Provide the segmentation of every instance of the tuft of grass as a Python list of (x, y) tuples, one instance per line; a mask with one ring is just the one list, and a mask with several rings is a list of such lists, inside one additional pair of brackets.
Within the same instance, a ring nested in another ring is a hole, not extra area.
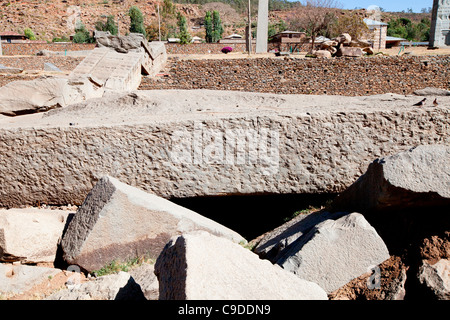
[(152, 264), (155, 263), (155, 259), (150, 258), (146, 256), (142, 256), (140, 257), (136, 257), (123, 262), (116, 260), (111, 261), (110, 263), (106, 265), (102, 268), (98, 270), (95, 270), (91, 273), (97, 277), (106, 275), (113, 274), (117, 273), (121, 271), (127, 272), (134, 267), (140, 266), (143, 263), (148, 263)]

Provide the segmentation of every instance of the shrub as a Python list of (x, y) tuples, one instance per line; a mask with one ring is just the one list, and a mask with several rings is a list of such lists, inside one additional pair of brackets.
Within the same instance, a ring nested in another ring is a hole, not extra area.
[(30, 40), (36, 40), (36, 38), (34, 32), (29, 28), (25, 28), (24, 31), (24, 35)]
[(129, 29), (131, 33), (140, 33), (144, 35), (145, 36), (146, 34), (144, 26), (144, 19), (143, 15), (141, 11), (138, 7), (134, 6), (132, 6), (129, 10), (128, 15), (129, 13), (130, 19), (130, 29)]
[(227, 46), (227, 47), (222, 48), (221, 51), (221, 52), (226, 54), (230, 52), (232, 52), (233, 49), (232, 48)]

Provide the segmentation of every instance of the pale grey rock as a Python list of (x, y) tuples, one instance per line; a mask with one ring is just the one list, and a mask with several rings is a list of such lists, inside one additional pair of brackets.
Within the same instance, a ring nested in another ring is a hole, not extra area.
[(236, 242), (245, 242), (244, 238), (235, 232), (219, 224), (196, 213), (157, 196), (125, 184), (112, 177), (106, 176), (101, 178), (88, 195), (80, 208), (70, 222), (61, 242), (63, 257), (69, 264), (75, 264), (90, 272), (101, 268), (114, 260), (125, 261), (129, 259), (141, 256), (157, 257), (167, 242), (172, 236), (195, 230), (206, 230)]
[(95, 31), (95, 38), (97, 42), (98, 47), (102, 48), (103, 47), (109, 48), (114, 50), (120, 53), (126, 53), (134, 51), (142, 51), (142, 42), (146, 41), (144, 35), (137, 33), (131, 33), (125, 36), (116, 35), (112, 35), (108, 32)]
[(363, 55), (363, 51), (361, 48), (357, 47), (345, 47), (341, 46), (337, 51), (336, 54), (337, 57), (360, 57)]
[(332, 57), (332, 53), (328, 50), (317, 50), (313, 52), (313, 56), (314, 55), (318, 58), (330, 58)]
[[(297, 193), (341, 193), (362, 175), (373, 160), (405, 151), (419, 144), (428, 145), (438, 143), (449, 146), (450, 97), (441, 97), (439, 107), (412, 107), (418, 100), (416, 96), (382, 95), (363, 97), (298, 95), (282, 95), (229, 91), (199, 90), (152, 90), (113, 95), (91, 100), (40, 114), (10, 118), (0, 118), (0, 166), (3, 170), (0, 176), (0, 206), (14, 207), (39, 203), (80, 205), (97, 180), (106, 175), (113, 175), (123, 182), (165, 198), (268, 193), (278, 194)], [(223, 143), (227, 133), (236, 143), (245, 132), (251, 140), (253, 135), (268, 139), (256, 139), (256, 150), (261, 156), (256, 157), (247, 143), (234, 147)], [(224, 157), (213, 158), (213, 152), (205, 152), (216, 146), (222, 147)], [(193, 143), (195, 137), (201, 136), (198, 144)], [(198, 146), (198, 152), (192, 152)]]
[(348, 33), (344, 33), (333, 39), (336, 41), (340, 44), (343, 45), (350, 45), (352, 41), (352, 37)]
[(330, 219), (318, 224), (306, 234), (301, 237), (285, 251), (283, 256), (276, 262), (286, 270), (291, 272), (303, 279), (317, 283), (328, 293), (332, 292), (352, 280), (367, 272), (370, 268), (379, 264), (389, 258), (389, 253), (385, 244), (376, 231), (360, 213), (352, 213), (335, 220)]
[(254, 252), (258, 254), (262, 258), (267, 259), (273, 263), (275, 263), (288, 248), (293, 243), (302, 236), (307, 233), (318, 224), (326, 220), (332, 219), (335, 220), (342, 216), (348, 214), (345, 212), (331, 213), (323, 210), (309, 214), (301, 214), (273, 230), (267, 233), (261, 238), (253, 249)]
[(60, 69), (52, 63), (50, 62), (45, 62), (44, 65), (44, 71), (51, 71), (58, 72), (62, 72), (61, 69)]
[(159, 296), (159, 285), (158, 280), (154, 272), (154, 263), (144, 263), (139, 266), (132, 269), (128, 272), (134, 280), (140, 287), (144, 295), (147, 300), (158, 300)]
[(24, 263), (36, 263), (43, 262), (54, 263), (58, 245), (62, 235), (68, 216), (74, 212), (63, 210), (48, 210), (33, 208), (26, 208), (22, 209), (0, 209), (0, 261), (20, 260)]
[(445, 89), (431, 87), (428, 87), (414, 91), (414, 94), (420, 96), (450, 96), (450, 91)]
[(199, 299), (210, 300), (258, 300), (262, 299), (269, 300), (287, 299), (296, 300), (326, 300), (327, 296), (324, 290), (314, 283), (301, 279), (266, 260), (261, 260), (257, 255), (241, 246), (226, 239), (217, 237), (205, 232), (197, 232), (172, 238), (156, 261), (155, 272), (159, 281), (159, 299), (164, 300), (195, 300)]
[(428, 288), (434, 295), (437, 299), (442, 300), (450, 300), (450, 260), (446, 259), (441, 259), (434, 264), (431, 264), (426, 261), (422, 261), (422, 266), (420, 267), (418, 276), (420, 283)]
[(21, 80), (11, 82), (0, 88), (0, 113), (13, 116), (25, 112), (31, 112), (46, 111), (53, 108), (66, 106), (74, 93), (67, 86), (67, 79), (59, 78), (39, 78), (34, 80)]
[(335, 199), (332, 205), (334, 211), (344, 211), (374, 212), (384, 210), (412, 209), (420, 207), (446, 206), (450, 205), (450, 147), (446, 145), (422, 145), (397, 154), (377, 159), (370, 164), (365, 174)]
[(26, 292), (36, 286), (48, 281), (49, 277), (55, 276), (62, 271), (60, 269), (43, 267), (32, 266), (17, 264), (19, 265), (12, 264), (0, 263), (0, 293), (6, 297)]
[(134, 280), (129, 273), (121, 271), (116, 274), (102, 276), (86, 282), (81, 283), (71, 288), (60, 290), (48, 296), (43, 300), (146, 300), (139, 285)]

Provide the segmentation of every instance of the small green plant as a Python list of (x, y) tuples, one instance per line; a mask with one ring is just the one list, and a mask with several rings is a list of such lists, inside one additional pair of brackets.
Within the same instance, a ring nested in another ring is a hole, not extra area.
[(34, 32), (29, 28), (25, 28), (24, 31), (24, 35), (30, 40), (36, 40), (36, 38)]
[(310, 206), (306, 209), (304, 209), (296, 211), (290, 216), (283, 219), (284, 222), (287, 222), (291, 220), (300, 215), (305, 215), (309, 214), (313, 212), (315, 212), (322, 209), (324, 207), (318, 208), (311, 206)]
[(121, 271), (127, 272), (134, 267), (138, 266), (145, 262), (151, 264), (155, 263), (155, 259), (150, 258), (145, 255), (144, 256), (136, 257), (123, 262), (116, 260), (114, 260), (100, 269), (96, 270), (91, 273), (98, 277), (117, 273)]

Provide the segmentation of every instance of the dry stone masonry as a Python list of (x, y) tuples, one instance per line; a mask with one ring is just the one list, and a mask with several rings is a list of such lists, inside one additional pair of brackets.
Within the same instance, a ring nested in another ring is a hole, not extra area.
[(167, 77), (155, 79), (144, 78), (139, 89), (143, 90), (164, 89), (202, 89), (242, 91), (285, 94), (304, 94), (360, 96), (389, 93), (406, 94), (412, 94), (415, 90), (432, 87), (450, 90), (450, 70), (448, 66), (450, 62), (450, 56), (429, 56), (425, 57), (415, 56), (390, 57), (380, 56), (367, 58), (357, 58), (345, 57), (329, 59), (264, 58), (219, 60), (169, 60), (167, 67)]

